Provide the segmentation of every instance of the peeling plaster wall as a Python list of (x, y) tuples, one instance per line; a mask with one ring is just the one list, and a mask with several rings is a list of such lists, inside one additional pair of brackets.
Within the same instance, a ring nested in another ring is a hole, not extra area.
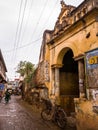
[(78, 98), (78, 103), (75, 99), (75, 103), (76, 107), (75, 106), (76, 112), (76, 120), (77, 130), (98, 130), (98, 113), (93, 112), (93, 108), (92, 105), (93, 107), (93, 102), (86, 100), (82, 101), (84, 100), (79, 100)]

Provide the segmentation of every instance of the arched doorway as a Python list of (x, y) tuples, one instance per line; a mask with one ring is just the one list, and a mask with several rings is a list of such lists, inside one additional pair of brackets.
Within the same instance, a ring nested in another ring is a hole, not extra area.
[(72, 50), (67, 48), (67, 53), (66, 50), (64, 55), (63, 56), (62, 63), (63, 65), (61, 69), (60, 67), (60, 94), (61, 104), (62, 106), (69, 115), (70, 113), (75, 111), (74, 98), (79, 97), (79, 85), (78, 70), (78, 62), (73, 59), (73, 54)]

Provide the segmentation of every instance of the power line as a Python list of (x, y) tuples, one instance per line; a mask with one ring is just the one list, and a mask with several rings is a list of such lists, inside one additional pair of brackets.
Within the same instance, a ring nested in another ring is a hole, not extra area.
[[(21, 6), (19, 7), (21, 7), (19, 12), (20, 12), (19, 14), (17, 26), (15, 38), (14, 49), (5, 51), (3, 52), (5, 53), (9, 52), (16, 51), (16, 52), (14, 52), (14, 56), (15, 54), (16, 56), (17, 49), (18, 50), (22, 48), (27, 47), (31, 45), (33, 45), (33, 43), (35, 43), (41, 40), (41, 38), (37, 39), (22, 46), (19, 46), (19, 43), (21, 45), (22, 44), (20, 41), (21, 36), (20, 38), (22, 27), (24, 26), (22, 26), (24, 19), (24, 17), (26, 6), (24, 7), (25, 9), (24, 8), (24, 13), (21, 12), (22, 10), (22, 6), (23, 8), (22, 4), (23, 0), (21, 0)], [(41, 13), (40, 17), (38, 18), (39, 22), (38, 20), (37, 23), (35, 27), (35, 30), (33, 31), (34, 35), (37, 29), (43, 14), (44, 13), (47, 2), (47, 0), (45, 2), (45, 5), (42, 10)], [(20, 18), (23, 13), (21, 24), (19, 24), (20, 22)], [(29, 15), (28, 13), (28, 19), (29, 17), (30, 13)], [(40, 45), (38, 43), (35, 45)], [(51, 12), (51, 14), (49, 16), (53, 14)], [(50, 19), (50, 17), (47, 18)], [(27, 24), (26, 22), (25, 26)]]
[[(48, 21), (49, 23), (49, 20), (53, 14), (54, 11), (53, 11), (59, 0), (57, 0), (54, 6), (49, 15), (48, 19), (45, 21), (44, 26), (46, 26), (47, 24)], [(43, 30), (45, 28), (43, 27), (41, 31), (40, 30), (40, 34)]]
[[(31, 42), (19, 47), (16, 47), (16, 50), (26, 47), (30, 45), (35, 42), (39, 41), (41, 38), (37, 39), (36, 40)], [(50, 12), (53, 12), (54, 9), (56, 5), (59, 0), (57, 0), (54, 6), (52, 11)], [(52, 13), (51, 13), (50, 13), (49, 17), (47, 20), (46, 20), (45, 24), (47, 21), (48, 20), (50, 20), (48, 19), (50, 18)], [(10, 52), (15, 50), (13, 49), (11, 50), (6, 51), (6, 52)], [(31, 9), (33, 1), (31, 3), (30, 9)], [(41, 18), (42, 12), (39, 18), (40, 21)], [(44, 7), (42, 11), (43, 12), (45, 8), (45, 6)], [(45, 4), (46, 6), (47, 2), (45, 2)], [(20, 14), (19, 17), (20, 19)], [(29, 12), (30, 14), (30, 11)], [(29, 18), (29, 15), (28, 16)], [(18, 21), (19, 21), (19, 20), (18, 19)], [(22, 21), (23, 21), (23, 20), (22, 19)]]
[(25, 3), (23, 12), (22, 19), (20, 25), (20, 27), (18, 35), (17, 45), (16, 48), (18, 47), (20, 40), (22, 27), (24, 18), (26, 6), (27, 4), (27, 0), (25, 0)]
[(31, 0), (31, 2), (28, 15), (26, 21), (25, 25), (23, 26), (25, 27), (24, 31), (22, 35), (22, 39), (21, 37), (22, 40), (25, 33), (26, 27), (28, 24), (29, 19), (30, 15), (31, 12), (30, 12), (32, 8), (33, 2), (35, 1)]
[(17, 38), (19, 39), (17, 39), (15, 51), (14, 52), (14, 60), (15, 62), (17, 51), (17, 49), (16, 48), (18, 48), (20, 41), (21, 34), (22, 26), (24, 18), (26, 6), (27, 4), (27, 0), (25, 0), (23, 12), (21, 21), (19, 31), (18, 35), (17, 33)]
[[(41, 40), (41, 38), (40, 38), (38, 39), (37, 39), (33, 41), (22, 46), (16, 48), (17, 50), (31, 45), (34, 43), (35, 43)], [(13, 49), (9, 50), (7, 50), (2, 53), (4, 53), (11, 52), (15, 50)]]
[[(36, 25), (34, 30), (32, 34), (33, 34), (33, 37), (35, 33), (40, 22), (40, 20), (42, 16), (47, 4), (47, 0), (46, 1), (42, 10), (39, 17)], [(30, 38), (30, 40), (31, 40), (31, 39)]]
[[(49, 20), (53, 14), (54, 11), (53, 11), (55, 8), (58, 2), (61, 0), (57, 0), (54, 5), (53, 8), (50, 13), (48, 19), (45, 21), (43, 29), (40, 31), (40, 34), (41, 34), (42, 31), (42, 32), (48, 21), (49, 22)], [(42, 11), (41, 11), (41, 14), (36, 25), (35, 30), (33, 31), (34, 34), (37, 29), (36, 28), (38, 27), (37, 24), (39, 24), (40, 23), (40, 20), (43, 13), (45, 9), (47, 3), (47, 0), (46, 2), (45, 5)], [(40, 36), (40, 35), (39, 35)]]
[[(18, 33), (20, 20), (21, 12), (22, 8), (23, 0), (21, 0), (19, 11), (19, 15), (17, 25), (15, 36), (14, 47), (14, 51), (16, 47), (16, 42)], [(14, 57), (14, 53), (12, 59), (12, 61)]]

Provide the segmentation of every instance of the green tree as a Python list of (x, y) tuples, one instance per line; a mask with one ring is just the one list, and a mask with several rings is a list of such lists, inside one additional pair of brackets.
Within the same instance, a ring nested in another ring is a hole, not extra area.
[(26, 98), (24, 99), (29, 100), (30, 98), (30, 91), (34, 85), (34, 79), (33, 81), (34, 77), (35, 72), (34, 74), (35, 71), (35, 67), (34, 64), (33, 64), (30, 62), (24, 61), (20, 61), (20, 62), (17, 67), (17, 71), (15, 71), (21, 75), (19, 76), (23, 76), (24, 78), (23, 82), (22, 83), (22, 97), (23, 99)]
[(20, 74), (20, 75), (24, 77), (25, 82), (30, 83), (32, 82), (32, 79), (34, 74), (35, 68), (34, 64), (33, 64), (30, 62), (24, 61), (20, 61), (20, 62), (17, 67), (17, 71), (16, 72)]
[(20, 74), (22, 76), (26, 75), (25, 74), (25, 69), (26, 61), (20, 61), (20, 62), (17, 67), (17, 71), (16, 72)]

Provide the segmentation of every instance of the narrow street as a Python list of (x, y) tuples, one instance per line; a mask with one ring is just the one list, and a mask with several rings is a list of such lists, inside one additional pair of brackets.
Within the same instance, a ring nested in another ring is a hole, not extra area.
[(22, 100), (21, 99), (19, 96), (12, 96), (11, 99), (8, 104), (5, 104), (4, 100), (4, 98), (0, 104), (0, 130), (61, 130), (56, 126), (57, 125), (53, 123), (48, 121), (48, 122), (43, 121), (40, 116), (40, 113), (36, 110), (34, 111), (31, 106), (26, 103)]
[[(39, 109), (38, 111), (36, 108), (34, 108), (30, 105), (24, 101), (22, 100), (20, 96), (11, 96), (11, 99), (8, 104), (5, 104), (5, 102), (3, 98), (0, 104), (0, 130), (60, 130), (60, 129), (56, 124), (51, 121), (43, 121), (40, 115)], [(63, 130), (77, 130), (74, 128), (69, 128), (67, 125), (66, 128)]]

